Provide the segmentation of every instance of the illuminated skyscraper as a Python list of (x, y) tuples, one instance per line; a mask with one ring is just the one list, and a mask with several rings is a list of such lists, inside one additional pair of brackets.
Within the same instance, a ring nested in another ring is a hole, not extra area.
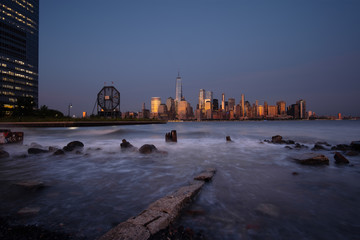
[(279, 115), (286, 115), (286, 103), (283, 101), (279, 101), (275, 104), (277, 104), (277, 110)]
[(299, 109), (299, 113), (298, 117), (301, 119), (305, 119), (306, 117), (306, 104), (305, 100), (304, 100), (300, 99), (302, 100), (297, 101), (297, 104)]
[(222, 99), (221, 108), (224, 112), (225, 110), (225, 95), (226, 94), (222, 93)]
[(0, 6), (0, 88), (0, 105), (2, 105), (7, 109), (15, 108), (18, 98), (23, 97), (31, 97), (34, 102), (34, 106), (38, 108), (38, 33), (39, 27), (38, 23), (39, 17), (39, 0), (23, 0), (19, 1), (9, 0), (2, 0)]
[(245, 117), (245, 103), (244, 94), (241, 94), (241, 117)]
[(182, 80), (179, 74), (179, 71), (178, 73), (178, 77), (176, 79), (176, 89), (175, 100), (178, 104), (182, 99), (183, 95), (182, 90)]
[(233, 98), (229, 98), (228, 101), (229, 110), (234, 110), (235, 106), (235, 99)]
[(159, 111), (159, 107), (161, 103), (161, 98), (159, 97), (152, 97), (151, 102), (151, 113), (153, 113), (157, 114)]

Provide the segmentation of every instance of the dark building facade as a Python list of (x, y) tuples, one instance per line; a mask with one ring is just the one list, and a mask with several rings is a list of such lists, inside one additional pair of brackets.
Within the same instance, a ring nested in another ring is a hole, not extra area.
[(6, 109), (11, 109), (17, 106), (17, 102), (19, 98), (32, 98), (34, 103), (34, 107), (38, 108), (38, 59), (39, 13), (39, 0), (2, 0), (0, 3), (0, 87), (0, 105)]

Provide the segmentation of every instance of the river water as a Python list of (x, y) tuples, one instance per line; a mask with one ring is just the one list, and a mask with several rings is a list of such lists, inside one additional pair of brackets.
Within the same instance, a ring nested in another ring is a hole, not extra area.
[[(359, 239), (360, 227), (360, 156), (347, 157), (351, 164), (346, 166), (336, 166), (332, 151), (316, 151), (330, 158), (330, 165), (319, 167), (298, 165), (293, 158), (310, 151), (316, 141), (325, 141), (332, 145), (349, 143), (360, 139), (360, 121), (250, 121), (246, 122), (189, 122), (152, 125), (70, 128), (18, 128), (11, 131), (25, 131), (24, 145), (8, 145), (2, 147), (11, 154), (10, 158), (0, 160), (0, 216), (11, 216), (15, 223), (40, 225), (50, 229), (63, 231), (90, 239), (97, 238), (119, 223), (138, 214), (154, 201), (189, 183), (196, 174), (209, 167), (213, 167), (218, 170), (212, 182), (206, 184), (188, 209), (179, 220), (178, 224), (204, 233), (207, 239)], [(33, 142), (45, 147), (52, 146), (61, 148), (72, 140), (81, 140), (85, 145), (82, 154), (68, 153), (64, 156), (53, 156), (49, 154), (27, 155), (27, 150)], [(143, 155), (133, 152), (121, 152), (119, 145), (124, 138), (138, 148), (147, 143), (155, 145), (159, 150), (168, 151), (168, 155), (162, 154)], [(279, 145), (260, 142), (277, 134), (305, 145), (310, 149), (291, 150)], [(14, 184), (26, 180), (39, 180), (46, 184), (45, 188), (34, 191), (24, 190)], [(178, 143), (170, 144), (165, 142), (164, 133), (177, 129)], [(37, 214), (23, 216), (16, 213), (24, 207), (39, 209)], [(227, 143), (224, 138), (231, 135), (233, 142)]]

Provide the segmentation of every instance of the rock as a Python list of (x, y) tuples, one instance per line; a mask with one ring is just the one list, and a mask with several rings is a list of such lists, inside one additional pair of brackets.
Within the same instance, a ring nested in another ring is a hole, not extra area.
[(65, 153), (63, 150), (59, 149), (57, 150), (52, 154), (55, 155), (64, 155)]
[(278, 217), (279, 215), (279, 211), (277, 207), (275, 205), (267, 203), (262, 203), (261, 205), (260, 203), (256, 209), (256, 210), (258, 213), (272, 217)]
[(231, 142), (232, 141), (230, 136), (226, 136), (226, 140), (227, 142)]
[(142, 146), (139, 150), (140, 153), (145, 154), (149, 154), (153, 152), (157, 151), (157, 149), (154, 145), (150, 144), (146, 144)]
[(287, 140), (283, 142), (286, 144), (294, 144), (296, 143), (292, 140)]
[(10, 156), (9, 153), (3, 150), (0, 150), (0, 159), (7, 158)]
[(294, 148), (299, 149), (304, 149), (302, 148), (306, 149), (309, 147), (307, 146), (302, 144), (296, 143), (294, 147)]
[(342, 155), (341, 153), (337, 152), (336, 152), (334, 156), (335, 162), (337, 164), (349, 164), (349, 160)]
[(295, 175), (299, 175), (299, 173), (297, 172), (292, 172), (292, 175), (297, 176)]
[(122, 239), (125, 240), (146, 240), (150, 238), (150, 234), (149, 230), (145, 227), (140, 225), (135, 225), (129, 222), (123, 222), (118, 225), (114, 228), (107, 232), (106, 234), (99, 238), (99, 240), (118, 240)]
[(315, 151), (318, 150), (327, 150), (325, 147), (319, 144), (315, 144), (313, 148), (311, 150)]
[(134, 146), (128, 142), (127, 143), (126, 139), (123, 139), (121, 145), (120, 143), (121, 151), (129, 150), (132, 149), (133, 151), (134, 147)]
[(353, 151), (349, 151), (344, 154), (347, 156), (358, 156), (359, 154), (359, 152)]
[(28, 150), (28, 154), (37, 154), (46, 153), (49, 151), (38, 148), (29, 148)]
[(40, 210), (40, 208), (38, 207), (27, 207), (20, 209), (18, 212), (18, 214), (23, 215), (30, 215), (37, 214)]
[(24, 187), (22, 188), (33, 190), (45, 187), (44, 183), (42, 181), (34, 180), (28, 180), (30, 181), (25, 181), (16, 183), (14, 184), (20, 187)]
[(274, 136), (272, 136), (272, 140), (271, 141), (272, 143), (276, 143), (280, 144), (283, 143), (282, 136), (278, 135)]
[(197, 176), (193, 179), (195, 180), (198, 180), (207, 182), (211, 180), (214, 175), (216, 171), (216, 169), (210, 168), (212, 169), (207, 169), (207, 170), (201, 173)]
[(331, 150), (337, 150), (341, 151), (352, 150), (351, 146), (344, 144), (339, 144), (337, 145), (332, 147)]
[(328, 146), (328, 147), (332, 146), (328, 143), (326, 142), (319, 142), (321, 141), (315, 143), (315, 144)]
[(176, 130), (172, 130), (171, 132), (165, 134), (165, 141), (168, 142), (177, 142), (177, 135)]
[(299, 163), (305, 165), (329, 165), (329, 160), (326, 156), (319, 154), (313, 154), (309, 153), (311, 154), (305, 154), (299, 158), (298, 159), (294, 159)]
[(285, 148), (289, 149), (293, 149), (293, 148), (289, 146), (285, 146)]
[(67, 146), (63, 147), (64, 152), (65, 151), (70, 151), (68, 152), (75, 150), (73, 149), (82, 148), (84, 147), (84, 144), (82, 142), (78, 141), (73, 141), (69, 143), (68, 142)]
[(351, 142), (350, 146), (353, 150), (360, 151), (360, 141), (355, 141)]
[(55, 152), (59, 149), (57, 147), (49, 146), (48, 151), (51, 152)]

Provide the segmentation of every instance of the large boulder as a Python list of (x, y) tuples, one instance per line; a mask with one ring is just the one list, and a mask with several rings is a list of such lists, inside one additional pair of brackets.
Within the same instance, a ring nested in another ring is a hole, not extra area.
[(350, 145), (353, 150), (360, 151), (360, 141), (353, 141), (353, 143), (352, 141)]
[(4, 158), (8, 158), (10, 156), (9, 153), (1, 149), (0, 150), (0, 159)]
[(305, 154), (303, 155), (299, 158), (295, 158), (296, 161), (301, 164), (306, 165), (329, 165), (329, 159), (325, 156), (321, 154), (315, 154), (309, 153), (311, 154)]
[(140, 153), (145, 154), (149, 154), (154, 152), (158, 150), (157, 149), (154, 145), (150, 144), (146, 144), (142, 146), (139, 150)]
[(278, 135), (274, 136), (272, 136), (272, 140), (271, 141), (272, 143), (276, 143), (280, 144), (283, 143), (282, 136)]
[(327, 150), (323, 145), (316, 143), (312, 149), (310, 149), (314, 151), (319, 150)]
[(46, 153), (49, 151), (47, 150), (42, 149), (38, 148), (29, 148), (28, 150), (28, 154), (37, 154)]
[(335, 162), (337, 164), (349, 164), (349, 160), (342, 155), (341, 153), (337, 152), (336, 152), (334, 156)]
[(352, 147), (348, 145), (344, 144), (339, 144), (337, 145), (332, 147), (331, 150), (335, 150), (342, 151), (352, 150)]
[(125, 140), (127, 139), (123, 139), (121, 145), (120, 143), (121, 151), (133, 150), (136, 150), (136, 148), (129, 142)]
[(76, 149), (83, 148), (84, 146), (84, 144), (82, 142), (78, 141), (73, 141), (69, 143), (68, 142), (67, 147), (66, 145), (63, 149), (64, 151), (68, 151), (68, 152), (72, 151)]

